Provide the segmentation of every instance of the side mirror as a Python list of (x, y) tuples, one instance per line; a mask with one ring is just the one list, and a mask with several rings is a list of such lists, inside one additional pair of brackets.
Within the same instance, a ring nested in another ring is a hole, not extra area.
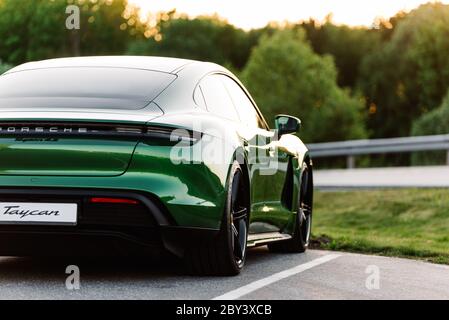
[(299, 131), (301, 126), (301, 120), (295, 117), (287, 115), (277, 115), (275, 118), (275, 127), (278, 132), (279, 137), (285, 134), (295, 133)]

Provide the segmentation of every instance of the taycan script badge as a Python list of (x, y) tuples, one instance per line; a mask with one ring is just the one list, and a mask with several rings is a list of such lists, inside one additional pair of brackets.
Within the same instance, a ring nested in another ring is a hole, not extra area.
[(20, 202), (0, 202), (0, 224), (11, 224), (9, 223), (19, 224), (23, 223), (28, 224), (63, 224), (74, 225), (77, 221), (77, 203), (42, 203)]
[(4, 206), (1, 210), (1, 214), (6, 215), (15, 215), (22, 219), (28, 216), (59, 216), (59, 211), (57, 210), (22, 210), (20, 206), (16, 205), (17, 206)]

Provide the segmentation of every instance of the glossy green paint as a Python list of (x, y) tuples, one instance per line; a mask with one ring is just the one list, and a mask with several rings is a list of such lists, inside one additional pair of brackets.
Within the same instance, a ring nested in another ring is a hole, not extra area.
[(277, 156), (278, 163), (277, 170), (273, 170), (274, 174), (267, 176), (264, 182), (264, 198), (263, 207), (259, 210), (258, 215), (254, 220), (261, 221), (273, 231), (277, 231), (282, 233), (291, 234), (294, 230), (296, 215), (298, 208), (298, 199), (300, 184), (299, 184), (301, 173), (298, 163), (298, 158), (293, 157), (284, 152), (280, 152)]
[(31, 187), (91, 188), (138, 191), (150, 193), (158, 197), (166, 207), (178, 225), (192, 227), (210, 228), (219, 229), (222, 213), (224, 209), (225, 189), (223, 172), (215, 171), (203, 164), (173, 164), (170, 159), (171, 146), (149, 145), (145, 143), (138, 143), (128, 169), (121, 175), (107, 177), (101, 174), (101, 170), (97, 170), (97, 176), (53, 176), (25, 175), (18, 176), (0, 175), (0, 187)]
[(0, 138), (0, 175), (21, 175), (68, 176), (115, 176), (123, 174), (129, 165), (134, 149), (137, 144), (137, 141), (124, 141), (97, 139), (80, 139), (30, 138), (24, 139), (4, 138)]

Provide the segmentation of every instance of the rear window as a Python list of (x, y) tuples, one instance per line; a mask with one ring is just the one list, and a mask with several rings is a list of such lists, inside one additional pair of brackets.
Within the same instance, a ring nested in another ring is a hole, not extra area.
[(54, 68), (30, 70), (10, 73), (0, 76), (0, 109), (37, 108), (47, 108), (116, 109), (135, 110), (143, 108), (176, 79), (175, 75), (161, 72), (136, 69), (89, 67), (68, 67), (64, 68)]

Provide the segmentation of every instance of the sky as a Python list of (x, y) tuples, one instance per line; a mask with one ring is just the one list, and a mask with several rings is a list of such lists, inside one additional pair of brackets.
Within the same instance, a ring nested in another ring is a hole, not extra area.
[[(312, 17), (321, 21), (330, 13), (332, 13), (334, 22), (338, 24), (346, 24), (352, 26), (370, 26), (376, 17), (390, 17), (401, 10), (409, 11), (430, 0), (129, 0), (129, 2), (139, 5), (145, 12), (149, 11), (153, 12), (166, 11), (176, 8), (178, 13), (186, 13), (192, 17), (205, 14), (210, 15), (216, 13), (233, 24), (244, 29), (263, 27), (270, 21), (289, 21), (294, 22)], [(442, 3), (449, 3), (449, 0), (443, 0)]]

